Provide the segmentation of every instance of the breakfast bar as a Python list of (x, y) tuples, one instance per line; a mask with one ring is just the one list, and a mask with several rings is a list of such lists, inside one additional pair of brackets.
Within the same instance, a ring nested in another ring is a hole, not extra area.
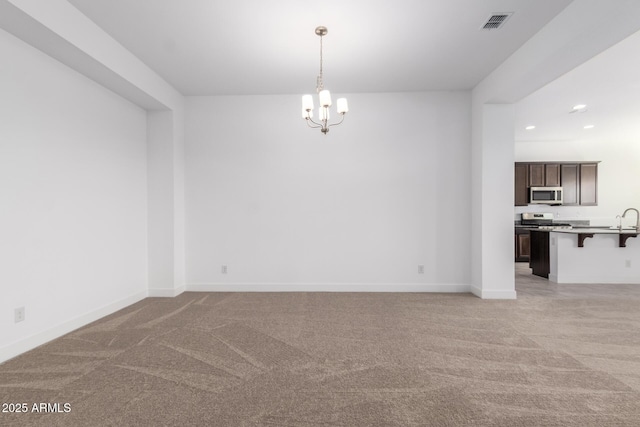
[[(637, 239), (638, 231), (634, 228), (628, 229), (591, 227), (583, 228), (563, 229), (548, 231), (548, 280), (558, 283), (640, 283), (640, 239)], [(545, 231), (536, 231), (536, 235)]]

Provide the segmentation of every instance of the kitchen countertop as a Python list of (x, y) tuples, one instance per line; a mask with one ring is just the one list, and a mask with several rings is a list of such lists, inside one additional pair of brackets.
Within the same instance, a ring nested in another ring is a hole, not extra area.
[[(558, 219), (553, 221), (550, 225), (554, 225), (558, 224), (562, 225), (569, 224), (575, 228), (582, 227), (580, 228), (587, 227), (591, 228), (590, 224), (590, 220), (570, 220)], [(523, 224), (517, 219), (514, 223), (514, 227), (520, 229), (536, 229), (539, 227), (536, 225)], [(607, 227), (599, 227), (592, 227), (595, 228), (609, 228)]]
[(548, 230), (546, 231), (554, 232), (572, 234), (638, 234), (638, 230), (634, 228), (622, 228), (621, 230), (617, 228), (603, 227), (575, 227), (571, 229), (562, 229)]

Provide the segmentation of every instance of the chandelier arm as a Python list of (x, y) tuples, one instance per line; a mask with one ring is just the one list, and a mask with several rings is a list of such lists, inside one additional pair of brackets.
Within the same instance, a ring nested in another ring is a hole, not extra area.
[(332, 124), (329, 124), (328, 127), (340, 125), (344, 120), (345, 116), (344, 112), (343, 114), (341, 114), (342, 117), (340, 121)]
[[(310, 118), (308, 118), (304, 121), (306, 121), (308, 126), (311, 128), (321, 128), (322, 126), (321, 124), (314, 121)], [(308, 122), (314, 123), (313, 124), (317, 126), (313, 126)]]

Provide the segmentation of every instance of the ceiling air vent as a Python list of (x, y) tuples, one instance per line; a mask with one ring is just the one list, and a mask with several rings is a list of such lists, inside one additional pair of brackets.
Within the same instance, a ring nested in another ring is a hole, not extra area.
[(498, 29), (502, 27), (503, 25), (513, 13), (496, 13), (491, 16), (482, 27), (482, 29), (487, 30)]

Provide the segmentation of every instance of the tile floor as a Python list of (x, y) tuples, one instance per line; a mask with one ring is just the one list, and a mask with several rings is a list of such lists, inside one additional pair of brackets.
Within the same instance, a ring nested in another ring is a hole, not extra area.
[(530, 297), (545, 297), (555, 299), (594, 298), (613, 298), (636, 299), (640, 300), (640, 284), (558, 284), (532, 274), (527, 262), (517, 262), (515, 265), (515, 283), (518, 299)]

